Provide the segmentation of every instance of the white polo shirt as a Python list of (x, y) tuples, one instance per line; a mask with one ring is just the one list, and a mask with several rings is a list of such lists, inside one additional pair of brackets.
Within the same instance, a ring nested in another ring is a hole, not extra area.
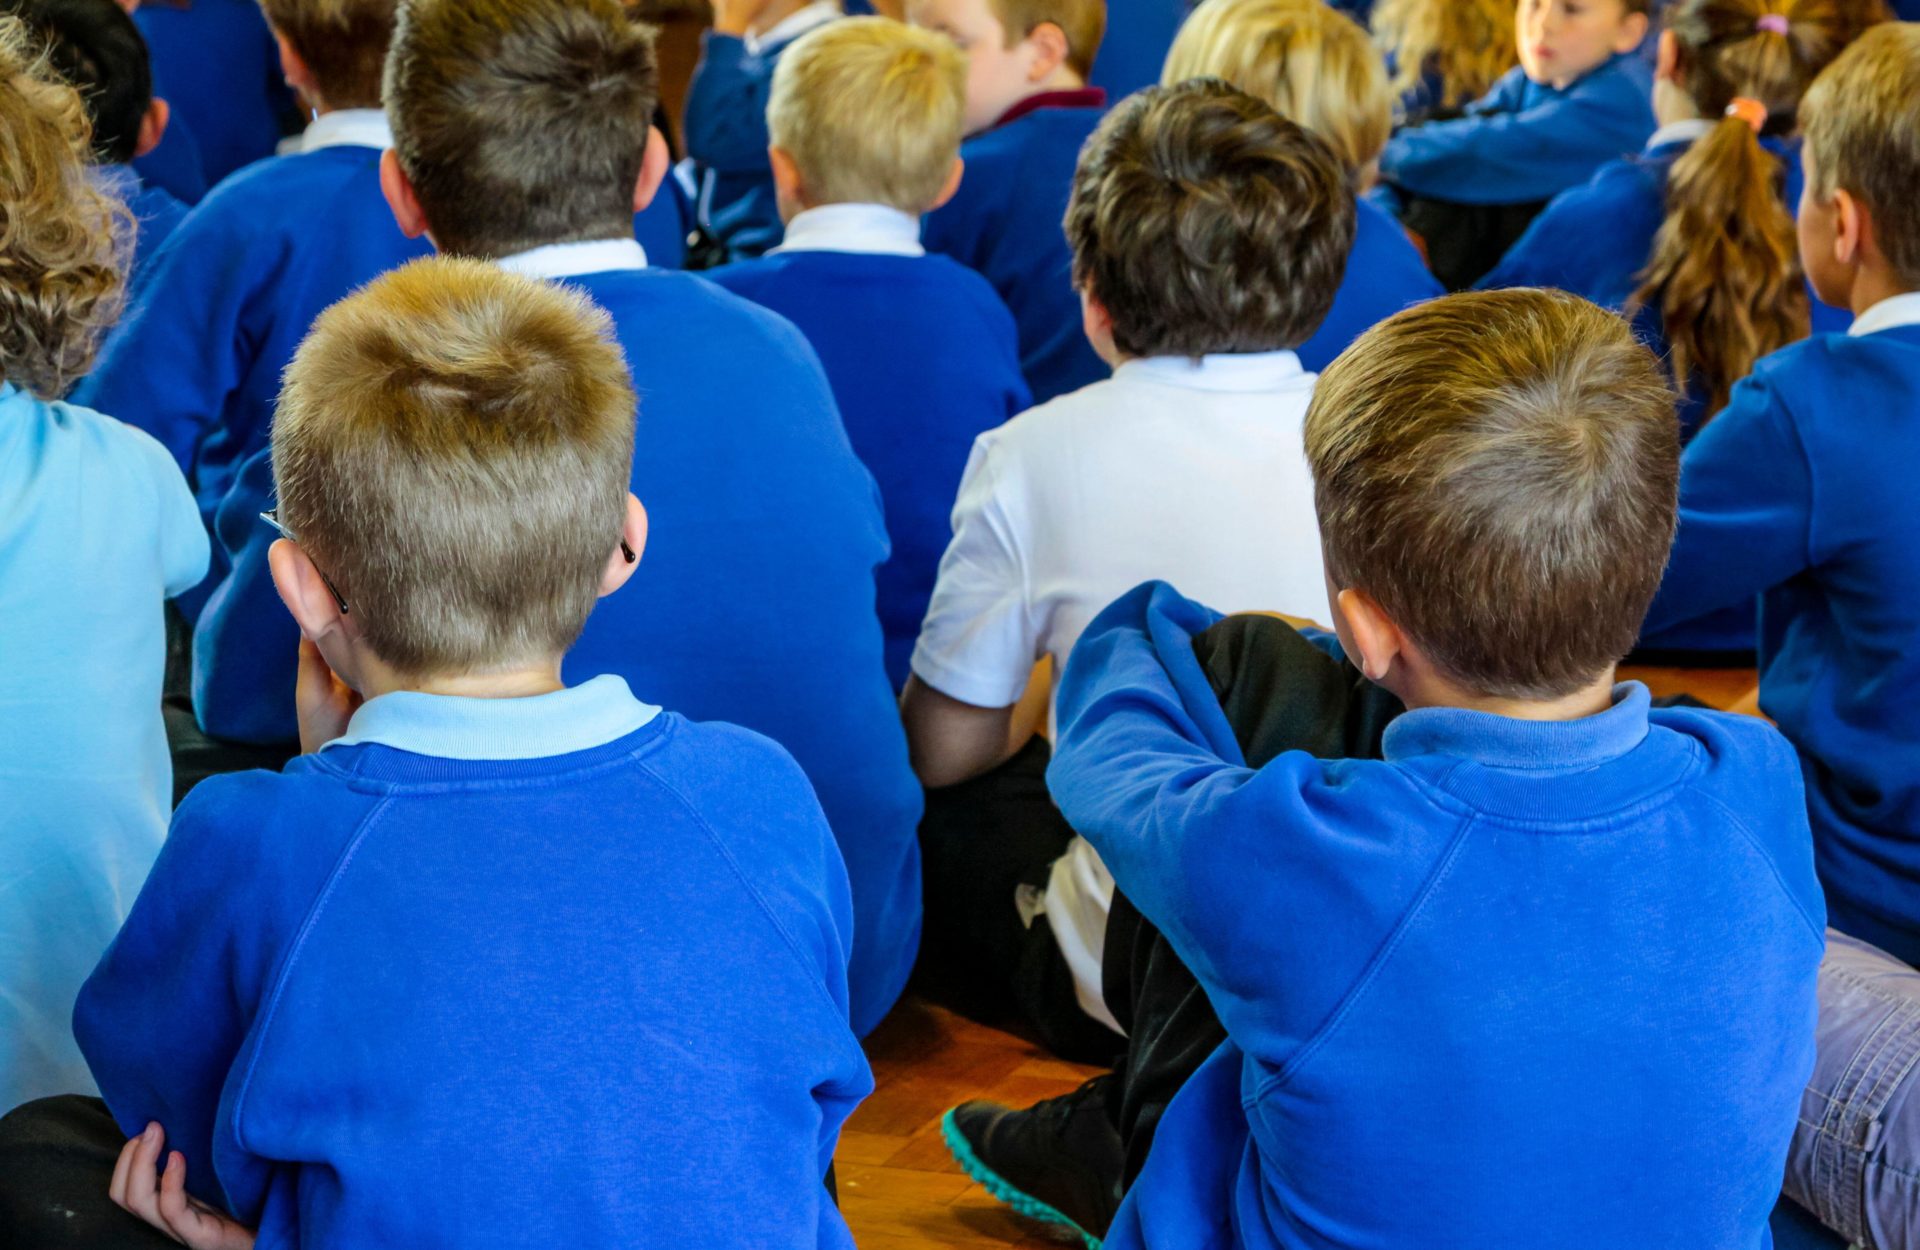
[[(1115, 598), (1147, 579), (1165, 579), (1190, 597), (1227, 613), (1260, 609), (1325, 620), (1329, 610), (1311, 481), (1304, 454), (1303, 422), (1314, 378), (1291, 352), (1129, 360), (1105, 380), (1030, 410), (976, 440), (952, 516), (953, 533), (911, 663), (918, 679), (952, 698), (984, 708), (1017, 703), (1037, 659), (1050, 654), (1057, 677), (1086, 624)], [(1043, 906), (1074, 975), (1082, 1008), (1111, 1026), (1100, 992), (1100, 959), (1113, 882), (1090, 845), (1078, 838), (1053, 870)]]

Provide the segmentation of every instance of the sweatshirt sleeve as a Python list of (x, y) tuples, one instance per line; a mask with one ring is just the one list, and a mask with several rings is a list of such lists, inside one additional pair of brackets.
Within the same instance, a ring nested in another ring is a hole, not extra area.
[(1770, 372), (1764, 370), (1736, 383), (1727, 408), (1708, 424), (1682, 456), (1679, 528), (1664, 580), (1644, 627), (1648, 633), (1748, 600), (1806, 570), (1814, 563), (1812, 548), (1813, 477), (1805, 448)]
[(767, 167), (769, 137), (765, 114), (773, 70), (770, 59), (750, 55), (740, 37), (708, 33), (690, 87), (684, 122), (688, 154), (701, 166), (725, 173), (759, 173)]
[(210, 558), (210, 541), (196, 503), (179, 467), (154, 438), (133, 430), (156, 501), (157, 519), (153, 535), (157, 546), (166, 596), (172, 598), (196, 587), (207, 574)]

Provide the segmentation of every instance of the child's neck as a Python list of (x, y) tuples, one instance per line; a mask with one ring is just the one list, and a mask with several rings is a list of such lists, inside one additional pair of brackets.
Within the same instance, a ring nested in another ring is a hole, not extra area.
[(1861, 266), (1856, 274), (1848, 302), (1850, 310), (1856, 318), (1884, 300), (1912, 293), (1912, 289), (1895, 277), (1885, 266)]
[(763, 35), (780, 23), (811, 4), (814, 0), (774, 0), (754, 18), (748, 27), (749, 32), (757, 37)]
[(1423, 707), (1453, 707), (1515, 719), (1539, 721), (1568, 721), (1580, 719), (1606, 711), (1613, 706), (1612, 692), (1616, 678), (1616, 669), (1610, 665), (1602, 675), (1580, 690), (1559, 698), (1543, 700), (1518, 699), (1483, 694), (1469, 690), (1435, 673), (1427, 672), (1405, 683), (1406, 688), (1394, 691), (1410, 710)]
[(443, 674), (420, 677), (403, 675), (369, 656), (360, 674), (360, 687), (363, 698), (370, 700), (386, 693), (407, 692), (480, 699), (502, 699), (528, 697), (554, 692), (566, 688), (560, 676), (560, 659), (482, 673)]

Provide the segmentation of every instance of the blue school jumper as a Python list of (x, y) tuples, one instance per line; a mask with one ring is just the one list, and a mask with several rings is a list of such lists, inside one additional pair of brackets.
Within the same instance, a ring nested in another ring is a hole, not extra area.
[(137, 300), (156, 252), (187, 217), (188, 207), (165, 189), (144, 179), (133, 166), (126, 165), (101, 166), (100, 175), (103, 181), (126, 205), (135, 222), (135, 250), (128, 277), (129, 297)]
[(1364, 197), (1356, 200), (1355, 234), (1342, 279), (1329, 312), (1311, 337), (1295, 351), (1304, 368), (1315, 373), (1325, 369), (1358, 336), (1377, 323), (1410, 306), (1445, 293), (1400, 223), (1384, 209)]
[(1719, 713), (1652, 709), (1644, 686), (1619, 685), (1610, 710), (1572, 722), (1530, 722), (1448, 707), (1408, 711), (1386, 731), (1383, 760), (1324, 761), (1296, 751), (1249, 771), (1191, 644), (1218, 616), (1154, 582), (1116, 601), (1081, 637), (1058, 692), (1061, 732), (1047, 781), (1066, 818), (1098, 848), (1125, 894), (1162, 931), (1205, 989), (1229, 1037), (1167, 1107), (1147, 1163), (1105, 1239), (1109, 1250), (1154, 1246), (1326, 1247), (1762, 1246), (1811, 1067), (1823, 916), (1792, 749), (1766, 723)]
[(1175, 35), (1193, 7), (1192, 0), (1110, 0), (1107, 6), (1107, 22), (1089, 78), (1090, 85), (1102, 89), (1114, 101), (1158, 83)]
[(186, 800), (128, 922), (81, 993), (74, 1030), (113, 1115), (130, 1134), (157, 1120), (187, 1160), (189, 1189), (258, 1229), (261, 1246), (852, 1246), (822, 1181), (843, 1120), (873, 1084), (848, 1023), (845, 963), (852, 920), (845, 873), (805, 777), (773, 742), (729, 725), (697, 723), (640, 703), (616, 677), (567, 690), (520, 699), (469, 699), (401, 692), (368, 701), (340, 739), (284, 768), (214, 777)]
[(1904, 295), (1868, 311), (1850, 335), (1821, 335), (1768, 356), (1735, 388), (1731, 402), (1688, 449), (1683, 458), (1680, 529), (1667, 575), (1646, 624), (1656, 630), (1759, 595), (1761, 706), (1802, 754), (1818, 863), (1835, 928), (1873, 942), (1910, 963), (1920, 962), (1920, 668), (1920, 517), (1911, 500), (1911, 468), (1920, 458), (1920, 295)]
[[(145, 182), (165, 190), (188, 207), (198, 204), (208, 190), (202, 159), (190, 128), (178, 117), (170, 119), (160, 143), (144, 156), (134, 157), (131, 167)], [(155, 96), (163, 94), (156, 89)]]
[[(182, 465), (209, 522), (243, 459), (264, 446), (283, 371), (318, 312), (380, 273), (428, 252), (428, 244), (402, 236), (379, 190), (380, 147), (345, 142), (259, 163), (224, 183), (190, 214), (153, 259), (142, 299), (109, 338), (96, 369), (76, 393), (76, 401), (111, 413), (160, 439)], [(363, 121), (384, 133), (384, 119), (331, 113), (315, 126)], [(197, 614), (201, 599), (188, 599), (182, 608)], [(225, 570), (216, 549), (214, 580)]]
[(167, 99), (176, 118), (186, 125), (196, 143), (206, 184), (211, 187), (245, 165), (272, 155), (283, 134), (283, 123), (297, 113), (293, 95), (285, 83), (277, 46), (256, 0), (189, 0), (187, 4), (145, 3), (132, 15), (147, 43), (155, 77), (155, 94)]
[[(730, 720), (768, 735), (793, 753), (812, 781), (845, 855), (855, 900), (854, 956), (849, 974), (855, 1030), (867, 1033), (901, 994), (917, 953), (921, 910), (917, 826), (923, 797), (910, 768), (874, 609), (874, 569), (888, 557), (887, 539), (873, 479), (852, 452), (816, 356), (793, 326), (691, 274), (631, 268), (566, 277), (611, 314), (641, 398), (632, 488), (650, 513), (650, 539), (642, 562), (626, 589), (600, 602), (565, 666), (569, 681), (616, 673), (696, 719)], [(202, 727), (217, 738), (272, 743), (296, 736), (292, 700), (298, 634), (272, 588), (265, 555), (275, 535), (257, 517), (271, 502), (272, 468), (264, 453), (247, 463), (217, 519), (216, 538), (234, 566), (203, 612), (194, 641), (194, 702)]]
[(670, 174), (646, 208), (635, 215), (634, 226), (635, 239), (642, 245), (649, 266), (668, 269), (683, 269), (686, 265), (688, 239), (695, 227), (691, 204), (675, 177)]
[(703, 38), (703, 54), (693, 76), (685, 109), (684, 134), (697, 190), (695, 204), (700, 223), (726, 247), (731, 260), (759, 255), (780, 241), (782, 229), (768, 157), (769, 136), (765, 116), (772, 78), (780, 53), (799, 35), (840, 15), (832, 3), (814, 3), (754, 40), (707, 31)]
[(1021, 363), (1036, 405), (1108, 377), (1110, 370), (1084, 338), (1079, 298), (1071, 282), (1071, 253), (1062, 228), (1079, 151), (1103, 116), (1105, 94), (1089, 90), (1037, 94), (1008, 112), (994, 127), (964, 141), (961, 152), (967, 170), (955, 198), (926, 218), (924, 242), (929, 251), (947, 255), (985, 276), (1011, 310), (1018, 328)]
[[(896, 689), (905, 684), (909, 660), (951, 532), (949, 515), (974, 439), (1028, 407), (1028, 392), (1020, 371), (1013, 319), (985, 279), (945, 257), (827, 250), (785, 251), (709, 272), (716, 283), (786, 317), (799, 327), (822, 359), (852, 445), (878, 482), (893, 553), (877, 574), (877, 608), (884, 636), (887, 672)], [(910, 232), (914, 219), (897, 214)]]
[(1641, 149), (1657, 125), (1650, 104), (1651, 72), (1643, 57), (1632, 53), (1617, 55), (1563, 90), (1531, 81), (1518, 66), (1504, 75), (1486, 95), (1467, 106), (1467, 117), (1404, 128), (1389, 140), (1380, 158), (1380, 175), (1386, 183), (1419, 195), (1460, 204), (1489, 205), (1541, 202), (1588, 179), (1600, 165)]

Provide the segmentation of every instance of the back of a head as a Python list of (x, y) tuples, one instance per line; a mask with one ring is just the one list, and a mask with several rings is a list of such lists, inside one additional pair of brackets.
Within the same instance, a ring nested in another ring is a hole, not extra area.
[(1564, 696), (1591, 683), (1632, 648), (1665, 566), (1676, 524), (1679, 446), (1672, 396), (1656, 361), (1621, 318), (1564, 292), (1518, 289), (1448, 296), (1398, 314), (1365, 333), (1319, 376), (1307, 416), (1306, 442), (1329, 573), (1338, 586), (1367, 592), (1445, 674), (1470, 690), (1496, 697), (1542, 699)]
[(1105, 32), (1107, 17), (1106, 0), (988, 0), (996, 18), (1001, 23), (1009, 48), (1024, 39), (1042, 24), (1052, 23), (1062, 31), (1067, 45), (1066, 64), (1084, 80), (1089, 76)]
[(620, 0), (408, 0), (402, 11), (387, 64), (386, 103), (397, 153), (441, 249), (457, 254), (496, 257), (543, 245), (625, 236), (632, 230), (633, 198), (644, 160), (658, 91), (652, 32), (629, 16)]
[(370, 650), (399, 672), (415, 677), (482, 672), (552, 658), (572, 646), (595, 602), (602, 571), (621, 538), (634, 441), (635, 395), (609, 319), (582, 294), (475, 261), (432, 257), (389, 272), (319, 316), (287, 371), (275, 418), (272, 454), (281, 518), (349, 605)]
[(931, 208), (944, 190), (957, 156), (964, 126), (966, 55), (942, 36), (881, 17), (855, 17), (829, 23), (801, 37), (783, 51), (773, 77), (767, 115), (771, 144), (784, 150), (797, 165), (810, 204), (880, 203), (917, 216)]
[(88, 116), (80, 98), (38, 55), (31, 32), (17, 17), (0, 17), (0, 178), (0, 378), (46, 398), (57, 398), (90, 369), (100, 337), (117, 316), (121, 302), (124, 252), (131, 225), (124, 206), (102, 191), (92, 175)]
[(1455, 109), (1484, 94), (1502, 76), (1518, 64), (1514, 4), (1507, 0), (1383, 0), (1372, 12), (1371, 26), (1384, 51), (1392, 58), (1396, 69), (1389, 87), (1398, 96), (1416, 89), (1430, 73), (1439, 80), (1440, 94), (1435, 103), (1443, 109)]
[(1271, 105), (1275, 110), (1327, 140), (1344, 164), (1357, 174), (1375, 163), (1391, 129), (1392, 104), (1383, 60), (1363, 29), (1323, 0), (1204, 0), (1183, 23), (1165, 63), (1161, 82), (1171, 84), (1197, 77), (1217, 77)]
[(125, 164), (135, 157), (142, 122), (152, 100), (151, 68), (145, 41), (130, 17), (115, 0), (0, 0), (0, 12), (16, 14), (33, 30), (54, 70), (81, 94), (91, 120), (93, 156), (103, 164)]
[(1856, 198), (1871, 216), (1875, 243), (1899, 282), (1907, 289), (1920, 289), (1920, 174), (1920, 23), (1886, 23), (1862, 35), (1824, 70), (1806, 95), (1800, 111), (1809, 188), (1824, 201), (1840, 188)]
[[(1763, 356), (1806, 335), (1810, 323), (1791, 213), (1780, 197), (1781, 165), (1759, 142), (1760, 135), (1792, 135), (1802, 95), (1818, 73), (1863, 31), (1887, 16), (1880, 0), (1681, 0), (1663, 19), (1677, 46), (1682, 87), (1713, 126), (1675, 162), (1667, 184), (1667, 213), (1635, 301), (1660, 310), (1678, 385), (1701, 384), (1711, 414), (1724, 407), (1732, 386)], [(1755, 101), (1766, 110), (1763, 118), (1744, 101)], [(1743, 101), (1737, 115), (1728, 111), (1736, 98)]]
[(1112, 317), (1114, 343), (1130, 357), (1187, 356), (1268, 351), (1299, 346), (1323, 321), (1341, 282), (1355, 227), (1355, 201), (1347, 173), (1327, 143), (1254, 97), (1211, 78), (1139, 91), (1112, 110), (1083, 148), (1065, 221), (1076, 286), (1091, 292)]
[(290, 43), (313, 75), (315, 86), (328, 109), (379, 108), (381, 101), (382, 68), (400, 0), (259, 0), (269, 24)]

